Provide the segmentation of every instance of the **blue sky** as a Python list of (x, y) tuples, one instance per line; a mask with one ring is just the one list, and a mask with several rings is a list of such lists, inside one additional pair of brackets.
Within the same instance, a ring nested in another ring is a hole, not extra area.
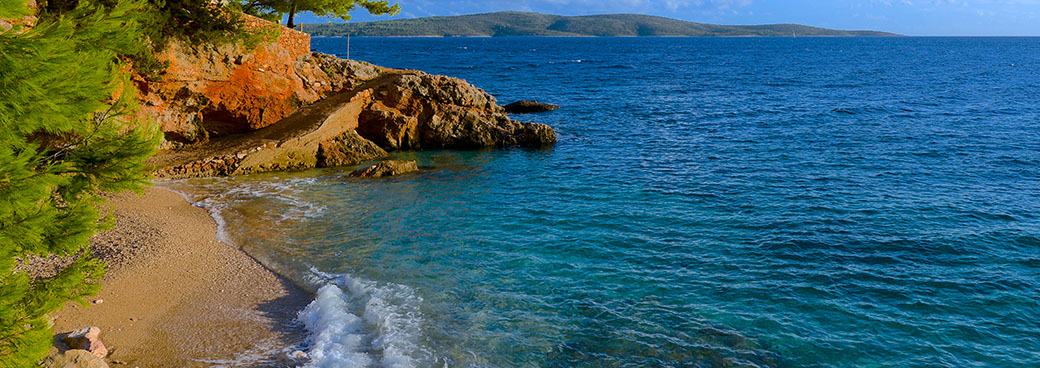
[[(353, 14), (352, 22), (445, 15), (455, 15), (512, 10), (567, 15), (618, 13), (632, 13), (649, 14), (705, 23), (726, 24), (750, 24), (795, 23), (837, 29), (863, 29), (887, 31), (909, 35), (928, 36), (1040, 36), (1040, 0), (702, 0), (398, 0), (403, 12), (397, 17), (372, 17), (361, 8)], [(304, 14), (297, 20), (303, 23), (336, 21)]]

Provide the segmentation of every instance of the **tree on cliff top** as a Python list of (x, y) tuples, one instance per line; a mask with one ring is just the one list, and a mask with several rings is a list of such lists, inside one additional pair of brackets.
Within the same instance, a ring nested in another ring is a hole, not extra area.
[(244, 0), (242, 7), (248, 12), (256, 12), (264, 10), (270, 10), (280, 14), (288, 14), (287, 27), (295, 28), (294, 17), (297, 12), (304, 11), (309, 11), (319, 16), (331, 16), (346, 20), (350, 19), (349, 13), (359, 6), (363, 7), (370, 13), (376, 15), (397, 15), (400, 10), (399, 4), (390, 5), (387, 0)]
[[(136, 98), (123, 61), (116, 55), (134, 55), (145, 44), (138, 20), (146, 4), (143, 0), (105, 0), (111, 7), (84, 0), (71, 12), (57, 16), (42, 15), (38, 24), (28, 31), (0, 31), (0, 225), (0, 367), (33, 367), (47, 355), (53, 341), (49, 315), (71, 300), (79, 301), (97, 291), (104, 264), (89, 254), (89, 237), (112, 221), (100, 216), (101, 193), (141, 188), (146, 182), (145, 159), (154, 151), (160, 137), (152, 126), (128, 118)], [(50, 276), (31, 277), (20, 265), (30, 256), (74, 256), (73, 264)], [(0, 8), (0, 18), (24, 13), (24, 9)]]

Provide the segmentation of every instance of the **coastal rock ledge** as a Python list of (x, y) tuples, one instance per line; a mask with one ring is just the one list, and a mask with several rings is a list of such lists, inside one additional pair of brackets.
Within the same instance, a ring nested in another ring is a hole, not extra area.
[[(270, 171), (299, 170), (317, 167), (346, 166), (389, 156), (388, 151), (432, 149), (471, 149), (520, 146), (535, 147), (551, 146), (557, 141), (554, 131), (548, 125), (515, 121), (509, 118), (493, 96), (461, 79), (427, 74), (421, 71), (390, 69), (310, 51), (310, 38), (305, 34), (283, 28), (277, 40), (252, 50), (235, 47), (221, 47), (184, 51), (182, 46), (171, 47), (161, 56), (172, 66), (160, 81), (137, 80), (143, 104), (142, 113), (159, 122), (166, 139), (160, 152), (151, 159), (158, 178), (172, 178), (240, 175)], [(253, 27), (268, 27), (260, 20), (253, 20)]]

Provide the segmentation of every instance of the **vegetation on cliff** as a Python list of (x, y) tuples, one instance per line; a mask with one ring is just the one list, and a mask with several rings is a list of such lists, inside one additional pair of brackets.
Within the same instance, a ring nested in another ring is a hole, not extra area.
[(436, 17), (342, 24), (309, 24), (304, 28), (314, 36), (344, 36), (348, 34), (358, 36), (660, 36), (879, 36), (896, 36), (889, 33), (870, 31), (842, 31), (791, 24), (740, 26), (716, 25), (691, 22), (654, 16), (629, 14), (576, 16), (564, 16), (519, 12), (498, 12), (494, 13), (441, 17)]
[[(102, 192), (141, 188), (146, 182), (145, 159), (154, 151), (159, 137), (149, 124), (127, 118), (136, 101), (121, 55), (138, 55), (146, 43), (140, 28), (146, 3), (139, 0), (120, 0), (107, 7), (87, 0), (61, 15), (42, 15), (38, 24), (28, 30), (15, 29), (0, 34), (0, 142), (0, 217), (0, 367), (34, 367), (47, 353), (53, 341), (48, 315), (70, 300), (79, 300), (95, 292), (104, 266), (89, 255), (88, 238), (108, 223), (98, 212)], [(19, 262), (27, 256), (79, 256), (75, 262), (55, 275), (34, 279), (18, 268)], [(3, 7), (0, 19), (27, 13), (24, 7)]]
[(350, 12), (360, 6), (364, 8), (370, 13), (376, 15), (388, 14), (395, 15), (401, 10), (398, 4), (390, 5), (387, 0), (241, 0), (241, 5), (245, 11), (252, 13), (269, 12), (275, 14), (280, 18), (282, 14), (288, 14), (286, 26), (290, 28), (294, 27), (295, 13), (302, 11), (309, 11), (319, 16), (333, 16), (346, 21), (350, 19)]
[[(251, 29), (247, 27), (240, 4), (236, 2), (230, 2), (220, 5), (215, 4), (210, 0), (142, 0), (142, 7), (135, 12), (136, 28), (123, 30), (128, 33), (134, 32), (141, 42), (141, 46), (129, 51), (134, 54), (119, 55), (126, 57), (139, 75), (149, 80), (157, 80), (168, 65), (158, 60), (155, 55), (163, 50), (173, 41), (179, 41), (196, 48), (207, 45), (242, 44), (250, 48), (277, 36), (278, 27)], [(83, 4), (94, 4), (110, 10), (120, 2), (112, 0), (49, 0), (43, 10), (44, 15), (57, 17), (66, 16)]]

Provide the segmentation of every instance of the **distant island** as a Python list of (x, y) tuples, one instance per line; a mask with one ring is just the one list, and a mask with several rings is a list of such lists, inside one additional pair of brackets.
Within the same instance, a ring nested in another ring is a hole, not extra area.
[(302, 30), (315, 36), (383, 36), (400, 37), (415, 36), (454, 37), (459, 36), (482, 37), (517, 36), (555, 36), (559, 37), (602, 36), (727, 36), (732, 37), (745, 36), (786, 37), (797, 36), (872, 37), (900, 36), (896, 34), (876, 31), (856, 31), (836, 30), (793, 24), (750, 25), (742, 26), (705, 24), (647, 15), (625, 14), (575, 16), (564, 16), (522, 12), (497, 12), (493, 13), (453, 16), (447, 16), (355, 23), (303, 24)]

